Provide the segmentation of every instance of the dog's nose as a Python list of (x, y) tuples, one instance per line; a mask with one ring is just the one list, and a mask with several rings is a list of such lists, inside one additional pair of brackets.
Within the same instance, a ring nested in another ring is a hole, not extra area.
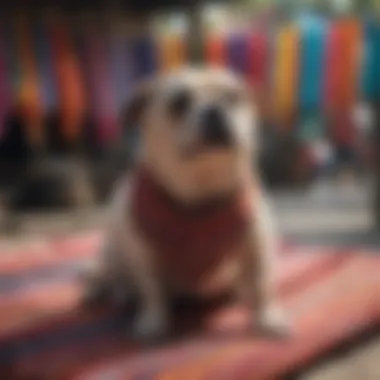
[(231, 141), (231, 137), (226, 119), (223, 114), (223, 110), (215, 106), (211, 106), (203, 110), (201, 118), (201, 136), (203, 142), (209, 145), (228, 145)]

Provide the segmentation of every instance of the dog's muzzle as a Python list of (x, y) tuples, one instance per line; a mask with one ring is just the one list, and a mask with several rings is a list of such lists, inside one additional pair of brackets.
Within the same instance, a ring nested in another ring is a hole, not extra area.
[(233, 141), (229, 126), (225, 116), (222, 109), (216, 106), (210, 106), (203, 110), (200, 119), (200, 138), (203, 144), (207, 146), (223, 147), (231, 145)]

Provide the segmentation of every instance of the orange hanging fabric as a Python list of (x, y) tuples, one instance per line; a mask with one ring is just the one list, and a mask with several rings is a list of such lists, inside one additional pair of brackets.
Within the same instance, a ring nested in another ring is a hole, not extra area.
[(328, 42), (326, 69), (325, 98), (325, 108), (328, 113), (346, 111), (354, 105), (358, 94), (359, 86), (359, 78), (360, 72), (359, 68), (360, 60), (360, 41), (361, 31), (359, 22), (352, 20), (343, 20), (335, 22), (331, 27)]
[(159, 68), (161, 72), (167, 72), (180, 67), (185, 64), (187, 54), (184, 39), (182, 35), (167, 35), (158, 40), (159, 48)]
[(299, 30), (293, 26), (287, 26), (280, 30), (276, 42), (276, 49), (274, 79), (274, 102), (275, 116), (281, 120), (286, 119), (294, 113), (297, 103), (298, 94), (297, 93), (298, 85), (299, 37)]
[(40, 145), (43, 140), (43, 110), (39, 80), (37, 72), (36, 60), (34, 54), (31, 36), (31, 28), (25, 15), (17, 15), (15, 22), (15, 32), (18, 49), (17, 50), (20, 62), (20, 74), (18, 91), (17, 95), (17, 104), (28, 130), (27, 132), (32, 145)]
[(341, 66), (342, 70), (341, 72), (342, 78), (340, 86), (341, 86), (341, 93), (340, 106), (344, 109), (349, 109), (353, 107), (358, 97), (360, 70), (360, 59), (361, 27), (359, 22), (355, 20), (347, 20), (342, 23), (342, 39), (343, 47), (341, 61)]
[(81, 131), (83, 124), (86, 105), (84, 87), (78, 61), (76, 55), (68, 26), (64, 24), (62, 20), (51, 20), (50, 30), (52, 41), (52, 46), (58, 89), (58, 96), (60, 115), (60, 121), (62, 129), (62, 135), (67, 141), (74, 142), (80, 137)]

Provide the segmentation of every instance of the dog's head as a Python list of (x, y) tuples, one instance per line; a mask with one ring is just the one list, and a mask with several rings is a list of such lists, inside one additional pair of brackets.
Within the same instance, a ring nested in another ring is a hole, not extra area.
[(133, 94), (127, 106), (124, 117), (127, 127), (136, 125), (140, 128), (141, 143), (140, 160), (166, 188), (177, 196), (190, 201), (196, 199), (213, 196), (230, 190), (249, 170), (255, 143), (256, 113), (251, 93), (242, 81), (227, 71), (212, 69), (182, 69), (182, 70), (151, 80), (141, 85)]

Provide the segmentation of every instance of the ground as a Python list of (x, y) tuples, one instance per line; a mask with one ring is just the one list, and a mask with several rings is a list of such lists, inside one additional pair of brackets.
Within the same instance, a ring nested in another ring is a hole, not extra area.
[(326, 363), (313, 371), (309, 374), (304, 376), (302, 380), (380, 380), (380, 365), (379, 361), (380, 355), (380, 340), (378, 339), (371, 343), (360, 347), (347, 354), (339, 358)]
[[(359, 246), (380, 247), (380, 233), (373, 227), (372, 216), (370, 212), (369, 191), (370, 187), (366, 184), (344, 187), (337, 187), (321, 182), (317, 187), (307, 192), (284, 192), (278, 193), (273, 196), (275, 212), (278, 220), (281, 233), (289, 239), (307, 243), (346, 246), (352, 247)], [(302, 380), (380, 380), (380, 339), (374, 339), (371, 343), (363, 345), (339, 357), (325, 363), (303, 377)], [(48, 216), (34, 215), (22, 218), (20, 229), (20, 233), (13, 237), (15, 240), (24, 239), (37, 234), (60, 234), (64, 231), (76, 231), (101, 226), (103, 219), (103, 210), (89, 210), (75, 214), (52, 214)]]

